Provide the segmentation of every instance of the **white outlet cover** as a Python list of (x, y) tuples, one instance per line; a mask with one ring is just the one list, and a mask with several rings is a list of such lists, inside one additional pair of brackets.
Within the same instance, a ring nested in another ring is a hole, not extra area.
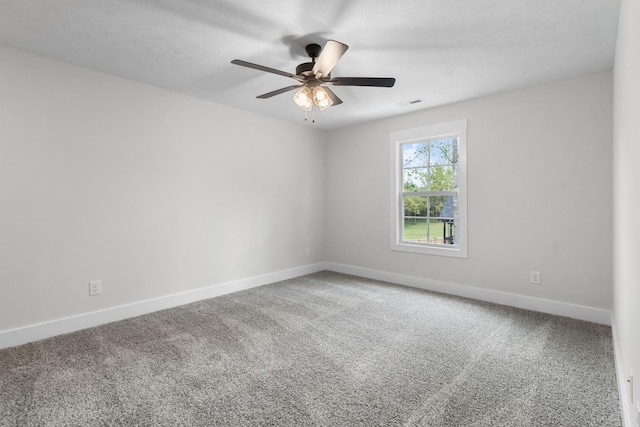
[(541, 280), (541, 276), (540, 272), (536, 271), (531, 271), (530, 274), (530, 283), (533, 284), (540, 284)]
[(95, 281), (90, 281), (89, 284), (89, 295), (92, 296), (101, 294), (101, 282), (102, 281), (99, 280)]

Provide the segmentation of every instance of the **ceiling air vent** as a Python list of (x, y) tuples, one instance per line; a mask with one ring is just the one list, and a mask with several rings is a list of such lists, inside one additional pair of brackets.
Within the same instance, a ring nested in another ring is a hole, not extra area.
[(395, 106), (400, 107), (404, 107), (406, 106), (418, 104), (424, 102), (424, 100), (419, 98), (415, 99), (402, 102), (395, 104)]

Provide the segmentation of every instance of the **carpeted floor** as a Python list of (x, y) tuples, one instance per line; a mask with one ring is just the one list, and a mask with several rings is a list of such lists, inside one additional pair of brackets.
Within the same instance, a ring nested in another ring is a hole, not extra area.
[(336, 273), (323, 272), (0, 351), (0, 426), (217, 426), (256, 425), (265, 426), (577, 426), (621, 426), (610, 327), (439, 294)]

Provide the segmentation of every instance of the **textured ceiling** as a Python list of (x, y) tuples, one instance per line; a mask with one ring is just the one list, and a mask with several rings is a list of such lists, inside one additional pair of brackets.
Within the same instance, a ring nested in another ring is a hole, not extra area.
[[(395, 88), (337, 87), (333, 90), (345, 103), (315, 114), (316, 123), (306, 125), (328, 130), (484, 95), (612, 68), (620, 0), (402, 0), (398, 1), (376, 0), (307, 1), (295, 0), (39, 0), (1, 0), (0, 5), (0, 44), (261, 114), (304, 125), (304, 112), (294, 105), (291, 92), (269, 99), (255, 99), (257, 95), (294, 84), (295, 80), (229, 64), (236, 58), (291, 72), (299, 63), (308, 62), (303, 46), (312, 41), (323, 45), (327, 39), (335, 39), (351, 46), (332, 72), (333, 76), (396, 77)], [(417, 98), (424, 99), (423, 103), (401, 106), (395, 105)]]

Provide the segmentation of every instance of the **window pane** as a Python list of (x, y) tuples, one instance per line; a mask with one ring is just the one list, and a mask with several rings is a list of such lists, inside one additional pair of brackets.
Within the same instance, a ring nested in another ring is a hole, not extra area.
[(457, 196), (429, 196), (429, 216), (433, 218), (452, 219), (457, 218)]
[(428, 234), (427, 219), (423, 218), (404, 218), (404, 228), (403, 241), (409, 241), (419, 243), (428, 243)]
[(430, 219), (422, 218), (404, 218), (404, 224), (403, 241), (428, 244), (456, 244), (455, 235), (455, 221), (451, 220)]
[(434, 166), (429, 169), (430, 179), (430, 190), (435, 191), (439, 191), (454, 190), (457, 186), (455, 172), (455, 166), (451, 165), (444, 166)]
[(429, 143), (420, 142), (420, 143), (402, 144), (402, 162), (403, 168), (420, 167), (424, 167), (428, 165), (428, 161)]
[(424, 196), (404, 196), (404, 217), (423, 217), (427, 216), (428, 197)]
[(457, 138), (450, 138), (446, 139), (431, 141), (430, 154), (430, 165), (440, 165), (457, 163)]
[(434, 244), (456, 244), (455, 235), (456, 224), (453, 220), (449, 220), (429, 219), (429, 243)]
[(407, 192), (414, 191), (428, 191), (428, 168), (410, 168), (403, 170), (403, 191)]

